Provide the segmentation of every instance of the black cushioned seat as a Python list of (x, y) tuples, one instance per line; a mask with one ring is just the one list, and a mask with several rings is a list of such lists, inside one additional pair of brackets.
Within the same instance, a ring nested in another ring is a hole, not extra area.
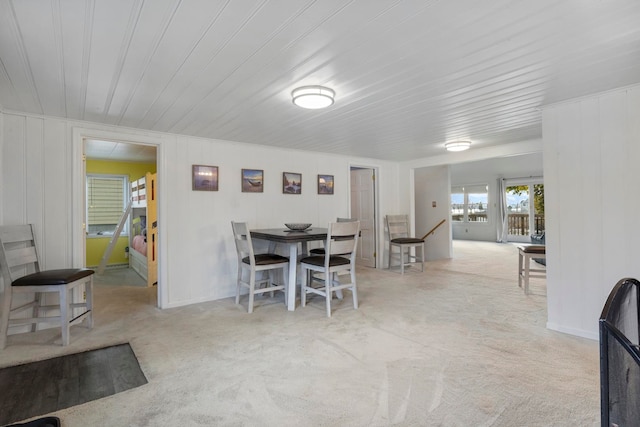
[(425, 243), (423, 239), (416, 238), (412, 238), (406, 237), (408, 238), (397, 238), (391, 239), (392, 244), (393, 243), (404, 244), (423, 243)]
[[(266, 253), (268, 254), (255, 254), (255, 265), (267, 265), (276, 264), (290, 261), (286, 257), (276, 254)], [(250, 257), (249, 256), (243, 258), (242, 262), (250, 265)]]
[[(299, 262), (318, 266), (324, 266), (325, 260), (325, 256), (307, 256), (309, 257), (302, 258)], [(329, 265), (330, 267), (350, 264), (350, 259), (346, 258), (342, 256), (331, 256), (329, 260)]]
[(54, 270), (48, 270), (30, 274), (22, 277), (16, 280), (11, 284), (14, 286), (27, 286), (36, 285), (40, 286), (51, 285), (64, 285), (89, 276), (95, 273), (94, 270), (88, 269), (58, 269)]

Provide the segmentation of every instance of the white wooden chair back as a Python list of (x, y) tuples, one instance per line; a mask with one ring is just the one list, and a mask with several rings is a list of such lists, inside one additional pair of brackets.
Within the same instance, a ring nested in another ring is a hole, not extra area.
[(244, 258), (249, 257), (250, 265), (255, 266), (255, 256), (252, 242), (249, 228), (245, 222), (236, 222), (232, 221), (232, 225), (236, 248), (238, 256), (238, 261), (241, 262)]
[(6, 286), (10, 286), (11, 283), (25, 275), (40, 271), (38, 256), (32, 226), (28, 225), (6, 226), (0, 226), (0, 265)]
[(390, 240), (398, 238), (402, 238), (409, 237), (409, 221), (407, 215), (387, 215), (385, 218), (389, 235)]
[(329, 224), (327, 239), (325, 247), (325, 263), (328, 264), (330, 257), (338, 255), (350, 258), (353, 264), (355, 261), (355, 256), (360, 228), (360, 221), (350, 221), (348, 222), (338, 222)]

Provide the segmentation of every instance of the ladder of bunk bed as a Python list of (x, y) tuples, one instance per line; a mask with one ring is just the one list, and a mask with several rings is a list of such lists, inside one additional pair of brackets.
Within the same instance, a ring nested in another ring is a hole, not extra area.
[(113, 235), (104, 253), (97, 271), (99, 275), (103, 273), (108, 261), (115, 246), (124, 227), (126, 221), (131, 211), (132, 205), (132, 201), (130, 200), (127, 205), (127, 206)]

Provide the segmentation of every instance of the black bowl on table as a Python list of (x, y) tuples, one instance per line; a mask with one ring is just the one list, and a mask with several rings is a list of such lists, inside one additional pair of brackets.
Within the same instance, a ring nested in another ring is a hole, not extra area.
[(285, 225), (289, 230), (294, 231), (304, 231), (309, 228), (313, 224), (305, 223), (285, 223)]

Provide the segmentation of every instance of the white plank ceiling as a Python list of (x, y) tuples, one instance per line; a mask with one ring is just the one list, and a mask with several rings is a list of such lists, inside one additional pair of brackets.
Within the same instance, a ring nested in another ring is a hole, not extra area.
[[(469, 138), (477, 148), (542, 137), (540, 106), (640, 82), (640, 0), (440, 0), (145, 0), (0, 0), (0, 106), (6, 111), (17, 111), (188, 135), (400, 161), (442, 154), (445, 141)], [(336, 90), (336, 104), (324, 110), (304, 110), (292, 104), (290, 95), (295, 86), (323, 84)]]

